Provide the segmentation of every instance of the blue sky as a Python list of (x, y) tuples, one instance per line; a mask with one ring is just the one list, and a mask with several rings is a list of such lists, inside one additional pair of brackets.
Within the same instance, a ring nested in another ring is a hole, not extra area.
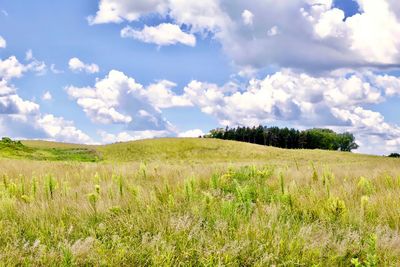
[(197, 1), (167, 0), (139, 1), (115, 0), (83, 1), (79, 0), (59, 1), (40, 0), (36, 1), (4, 0), (0, 4), (0, 117), (0, 134), (18, 138), (35, 138), (70, 142), (105, 143), (163, 136), (196, 136), (217, 127), (264, 124), (302, 128), (327, 127), (340, 131), (354, 132), (360, 144), (360, 152), (379, 154), (400, 150), (399, 104), (400, 86), (400, 41), (396, 37), (400, 32), (400, 5), (390, 0), (377, 1), (369, 0), (306, 0), (282, 1), (278, 4), (271, 0), (240, 1), (214, 0)]

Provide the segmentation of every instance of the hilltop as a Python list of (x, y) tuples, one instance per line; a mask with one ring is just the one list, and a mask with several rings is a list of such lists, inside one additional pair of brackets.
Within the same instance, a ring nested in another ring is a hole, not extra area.
[(375, 156), (343, 152), (319, 150), (293, 149), (283, 149), (241, 142), (224, 140), (200, 138), (160, 138), (117, 143), (106, 145), (87, 145), (31, 140), (26, 140), (21, 142), (27, 149), (22, 153), (16, 151), (8, 150), (7, 153), (0, 151), (0, 156), (5, 157), (41, 160), (66, 160), (120, 162), (141, 161), (153, 161), (186, 162), (257, 162), (266, 161), (270, 162), (283, 161), (296, 161), (301, 162), (305, 161), (328, 162), (332, 163), (337, 162), (363, 162), (371, 159), (378, 160), (387, 160), (386, 158)]

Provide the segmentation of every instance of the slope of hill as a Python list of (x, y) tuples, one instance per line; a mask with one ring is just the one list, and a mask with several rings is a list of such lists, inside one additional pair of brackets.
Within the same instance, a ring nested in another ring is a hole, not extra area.
[(31, 140), (19, 142), (9, 141), (8, 142), (0, 141), (0, 157), (7, 158), (49, 161), (71, 161), (92, 162), (100, 161), (100, 156), (95, 149), (88, 146), (75, 144), (69, 144), (53, 142), (39, 141), (29, 141)]
[(184, 162), (200, 163), (209, 162), (291, 162), (305, 162), (309, 161), (334, 163), (345, 162), (364, 162), (372, 159), (375, 161), (384, 161), (389, 159), (381, 157), (351, 153), (320, 150), (292, 150), (269, 147), (241, 142), (213, 139), (187, 138), (161, 138), (118, 143), (100, 146), (96, 146), (40, 141), (21, 141), (25, 146), (31, 150), (26, 153), (12, 155), (11, 151), (8, 154), (0, 153), (0, 155), (18, 158), (53, 160), (69, 160), (96, 161), (117, 162), (164, 161), (177, 163)]

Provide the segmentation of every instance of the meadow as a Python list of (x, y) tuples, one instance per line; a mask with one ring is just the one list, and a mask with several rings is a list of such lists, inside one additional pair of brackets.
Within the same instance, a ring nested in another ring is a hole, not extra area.
[(0, 266), (254, 266), (400, 266), (400, 159), (318, 150), (288, 150), (237, 142), (212, 139), (156, 139), (101, 146), (86, 146), (37, 141), (25, 141), (20, 149), (0, 148)]

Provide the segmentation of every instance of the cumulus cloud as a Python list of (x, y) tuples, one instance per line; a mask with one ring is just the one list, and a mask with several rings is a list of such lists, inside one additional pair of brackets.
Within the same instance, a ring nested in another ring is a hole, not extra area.
[(40, 61), (33, 57), (30, 60), (26, 65), (19, 62), (17, 58), (14, 56), (10, 56), (9, 58), (5, 59), (4, 60), (0, 58), (0, 78), (7, 80), (10, 80), (14, 78), (18, 78), (22, 77), (24, 73), (29, 71), (32, 72), (36, 73), (38, 75), (42, 75), (46, 73), (46, 65), (44, 62)]
[(200, 129), (192, 129), (194, 130), (189, 130), (178, 134), (178, 137), (183, 137), (196, 138), (200, 136), (204, 136), (205, 133)]
[(55, 64), (51, 64), (50, 68), (51, 72), (55, 74), (59, 74), (63, 73), (63, 71), (58, 69), (57, 69)]
[(50, 92), (48, 91), (46, 91), (42, 96), (42, 100), (47, 101), (48, 101), (52, 100), (52, 96)]
[(168, 16), (175, 24), (188, 26), (191, 33), (209, 33), (222, 44), (223, 49), (233, 60), (235, 64), (241, 67), (251, 67), (259, 69), (273, 65), (288, 68), (302, 69), (310, 73), (314, 73), (344, 68), (372, 67), (376, 68), (399, 67), (400, 55), (400, 27), (399, 4), (393, 0), (356, 0), (360, 8), (360, 12), (349, 17), (345, 17), (344, 11), (335, 7), (332, 0), (321, 1), (307, 0), (282, 1), (278, 4), (272, 0), (237, 1), (223, 0), (205, 0), (200, 2), (192, 0), (162, 0), (144, 1), (108, 0), (101, 0), (97, 14), (91, 21), (97, 23), (105, 23), (137, 20), (149, 14), (158, 14), (162, 17)]
[(148, 14), (157, 12), (163, 14), (167, 11), (167, 1), (157, 0), (140, 0), (136, 1), (124, 0), (100, 0), (99, 9), (95, 16), (88, 17), (88, 20), (91, 25), (95, 24), (110, 23), (119, 23), (123, 21), (123, 20), (132, 21), (136, 20), (142, 16)]
[(57, 117), (51, 114), (46, 114), (39, 117), (36, 122), (36, 127), (41, 127), (48, 136), (47, 139), (83, 143), (90, 143), (92, 142), (91, 138), (80, 130), (75, 127), (73, 122), (65, 119), (61, 117)]
[(400, 34), (400, 22), (393, 10), (389, 1), (357, 0), (362, 12), (346, 19), (343, 11), (339, 9), (330, 7), (325, 10), (319, 10), (309, 15), (317, 35), (323, 39), (336, 39), (346, 41), (350, 46), (350, 50), (361, 57), (365, 62), (373, 64), (398, 64), (400, 57), (400, 41), (398, 37)]
[(26, 52), (25, 56), (25, 60), (29, 61), (33, 59), (34, 58), (33, 55), (33, 51), (30, 49)]
[(0, 114), (8, 114), (31, 115), (39, 113), (39, 106), (35, 103), (30, 101), (26, 101), (17, 95), (15, 88), (7, 84), (6, 80), (0, 80)]
[(7, 59), (4, 60), (0, 59), (0, 77), (4, 79), (9, 80), (13, 78), (18, 78), (22, 76), (25, 71), (27, 71), (27, 67), (19, 62), (15, 56), (12, 56)]
[(6, 46), (7, 44), (5, 39), (1, 36), (0, 37), (0, 48), (6, 48)]
[(274, 26), (270, 28), (267, 33), (270, 37), (278, 35), (279, 31), (277, 26)]
[(242, 13), (242, 19), (244, 24), (247, 25), (253, 25), (254, 14), (250, 11), (246, 9)]
[(67, 121), (61, 117), (56, 117), (50, 114), (41, 114), (39, 105), (31, 101), (24, 100), (16, 93), (16, 89), (6, 84), (6, 83), (3, 79), (0, 83), (0, 126), (0, 135), (22, 138), (37, 138), (49, 140), (84, 143), (90, 143), (92, 142), (90, 137), (74, 126), (73, 122)]
[(159, 46), (166, 46), (175, 44), (180, 43), (192, 47), (196, 45), (196, 37), (192, 34), (187, 33), (183, 32), (179, 26), (174, 24), (167, 23), (163, 23), (155, 27), (151, 26), (146, 26), (141, 30), (135, 30), (128, 26), (121, 30), (121, 37), (126, 38), (132, 38), (147, 43), (153, 43)]
[(21, 77), (24, 72), (30, 70), (37, 71), (39, 67), (35, 62), (33, 56), (29, 59), (34, 61), (27, 65), (22, 64), (13, 56), (4, 61), (0, 61), (0, 135), (5, 136), (10, 136), (16, 138), (32, 138), (83, 143), (88, 143), (92, 142), (90, 137), (74, 126), (73, 122), (68, 121), (61, 117), (56, 117), (51, 114), (41, 114), (39, 105), (33, 101), (25, 100), (19, 96), (15, 87), (9, 83), (9, 79)]
[[(127, 128), (133, 131), (142, 131), (146, 130), (159, 131), (168, 130), (172, 129), (171, 124), (163, 118), (160, 110), (157, 106), (157, 104), (165, 108), (166, 104), (163, 99), (153, 99), (154, 96), (148, 93), (146, 89), (132, 78), (119, 71), (113, 70), (103, 79), (97, 81), (94, 87), (78, 88), (71, 86), (66, 88), (67, 93), (76, 100), (78, 105), (82, 107), (84, 111), (91, 120), (98, 123), (107, 124), (125, 124)], [(165, 86), (172, 86), (169, 82), (163, 81), (160, 86), (154, 85), (150, 86), (151, 91), (165, 92), (167, 90)], [(166, 92), (167, 97), (171, 96), (173, 97), (172, 93)], [(157, 102), (153, 104), (152, 99)]]
[(144, 131), (125, 131), (115, 134), (108, 133), (104, 131), (99, 131), (98, 135), (99, 134), (103, 143), (107, 143), (124, 142), (145, 139), (157, 138), (170, 136), (172, 134), (168, 131), (156, 131), (146, 130)]
[(0, 113), (0, 136), (10, 136), (14, 138), (25, 139), (40, 139), (52, 141), (70, 142), (77, 143), (86, 143), (88, 144), (93, 143), (92, 139), (86, 134), (74, 126), (73, 122), (65, 120), (61, 117), (56, 117), (50, 114), (30, 116), (15, 114), (5, 115)]
[(192, 106), (191, 101), (184, 95), (177, 95), (171, 90), (178, 85), (170, 81), (166, 80), (161, 80), (161, 81), (149, 85), (146, 89), (141, 92), (141, 94), (145, 95), (152, 104), (156, 107), (160, 109), (166, 108), (177, 107)]
[(379, 153), (383, 155), (398, 151), (400, 148), (400, 127), (397, 125), (393, 125), (386, 122), (383, 115), (378, 112), (367, 110), (361, 107), (355, 107), (350, 109), (345, 109), (333, 108), (332, 111), (335, 116), (339, 119), (346, 122), (348, 124), (344, 127), (348, 131), (354, 132), (361, 145), (359, 150), (359, 152), (375, 154)]
[[(391, 149), (400, 149), (393, 140), (400, 140), (400, 128), (396, 125), (385, 122), (383, 115), (364, 107), (369, 104), (377, 104), (394, 94), (400, 94), (400, 78), (387, 75), (378, 75), (371, 72), (359, 72), (331, 73), (327, 76), (319, 77), (286, 69), (261, 79), (252, 79), (246, 87), (240, 89), (234, 86), (222, 86), (192, 80), (184, 89), (184, 93), (180, 96), (187, 99), (203, 112), (217, 118), (220, 124), (231, 126), (241, 125), (252, 126), (260, 124), (272, 125), (283, 122), (287, 125), (306, 127), (327, 127), (335, 129), (341, 132), (348, 131), (355, 133), (358, 139), (367, 144), (370, 139), (383, 144), (379, 149), (384, 153)], [(360, 151), (370, 153), (378, 152), (376, 144), (373, 149), (365, 145)]]
[(371, 84), (366, 77), (360, 74), (353, 74), (348, 77), (343, 76), (339, 77), (334, 76), (328, 77), (314, 77), (303, 73), (298, 73), (288, 70), (283, 70), (260, 80), (252, 79), (245, 90), (223, 93), (227, 90), (216, 85), (193, 81), (184, 88), (185, 96), (195, 105), (200, 107), (202, 111), (218, 118), (221, 124), (228, 125), (235, 125), (239, 124), (250, 125), (275, 121), (295, 121), (302, 124), (310, 125), (330, 122), (334, 118), (328, 110), (332, 107), (346, 107), (369, 103), (376, 104), (383, 100), (382, 88), (377, 84)]
[(68, 64), (70, 70), (77, 72), (86, 71), (84, 72), (92, 74), (100, 72), (99, 71), (99, 67), (98, 65), (93, 63), (91, 64), (86, 64), (83, 62), (78, 58), (75, 57), (70, 59)]

